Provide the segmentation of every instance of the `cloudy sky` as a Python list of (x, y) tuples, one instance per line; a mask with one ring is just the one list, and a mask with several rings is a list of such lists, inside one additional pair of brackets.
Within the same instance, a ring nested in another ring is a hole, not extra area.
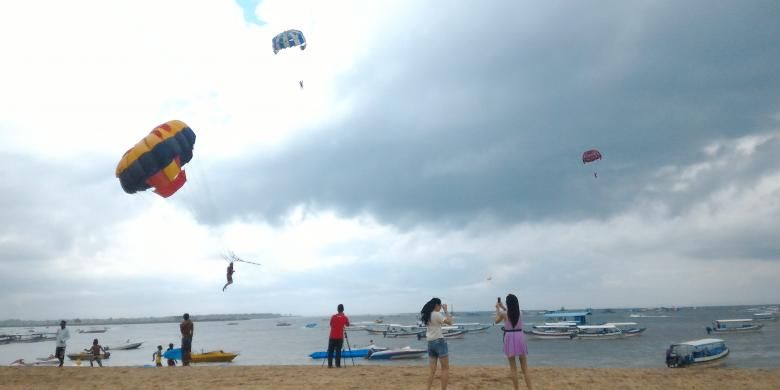
[[(326, 315), (342, 302), (352, 314), (416, 312), (429, 297), (439, 296), (459, 310), (490, 310), (498, 295), (517, 294), (523, 308), (668, 306), (777, 303), (780, 299), (780, 51), (780, 3), (773, 1), (514, 1), (454, 1), (447, 8), (434, 1), (153, 0), (0, 2), (0, 290), (0, 318), (35, 319), (253, 312)], [(113, 172), (122, 154), (159, 124), (172, 119), (184, 120), (197, 134), (193, 160), (186, 166), (188, 183), (167, 200), (149, 192), (124, 194)], [(309, 47), (272, 54), (271, 37), (291, 27), (304, 31)], [(237, 264), (236, 283), (222, 293), (226, 264), (220, 254), (231, 251), (262, 266)], [(599, 148), (603, 160), (583, 166), (582, 151)]]

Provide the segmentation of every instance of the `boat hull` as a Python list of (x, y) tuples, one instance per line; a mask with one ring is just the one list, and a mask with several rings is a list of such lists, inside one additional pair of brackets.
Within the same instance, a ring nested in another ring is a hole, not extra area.
[(417, 349), (400, 349), (398, 350), (390, 350), (375, 352), (368, 355), (367, 358), (370, 360), (388, 360), (409, 359), (420, 358), (424, 356), (427, 352), (427, 350)]

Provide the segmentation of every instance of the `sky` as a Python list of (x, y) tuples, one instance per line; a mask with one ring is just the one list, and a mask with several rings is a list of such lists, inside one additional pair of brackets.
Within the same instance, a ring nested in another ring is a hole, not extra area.
[[(459, 310), (492, 310), (496, 297), (516, 294), (523, 309), (596, 308), (764, 304), (780, 302), (780, 87), (780, 3), (773, 1), (602, 1), (456, 1), (444, 7), (434, 1), (152, 0), (0, 2), (0, 179), (0, 317), (27, 319), (94, 318), (257, 312), (327, 315), (343, 302), (348, 314), (411, 313), (435, 295)], [(197, 136), (184, 187), (168, 199), (150, 192), (124, 194), (114, 172), (121, 155), (158, 125), (174, 118), (188, 123)], [(273, 35), (296, 28), (306, 35), (307, 49), (270, 50)], [(236, 264), (235, 283), (223, 293), (227, 252), (263, 265)], [(603, 159), (583, 165), (582, 152), (596, 148)]]

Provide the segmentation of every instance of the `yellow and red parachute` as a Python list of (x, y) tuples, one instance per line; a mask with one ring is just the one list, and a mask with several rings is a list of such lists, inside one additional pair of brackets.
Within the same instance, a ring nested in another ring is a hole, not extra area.
[(145, 137), (123, 155), (116, 169), (116, 176), (125, 192), (131, 194), (153, 188), (155, 193), (167, 198), (172, 195), (183, 186), (186, 181), (186, 173), (181, 167), (192, 159), (196, 136), (193, 130), (182, 121), (172, 120), (156, 127)]

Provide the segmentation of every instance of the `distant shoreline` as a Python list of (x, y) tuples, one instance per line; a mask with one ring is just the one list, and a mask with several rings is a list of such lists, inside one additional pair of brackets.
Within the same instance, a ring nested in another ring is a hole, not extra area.
[[(0, 388), (24, 389), (53, 388), (84, 388), (96, 386), (110, 388), (155, 388), (160, 387), (203, 388), (294, 389), (309, 388), (352, 389), (356, 388), (391, 389), (424, 388), (428, 372), (428, 365), (412, 366), (372, 365), (346, 366), (338, 370), (314, 366), (209, 366), (146, 368), (114, 367), (95, 368), (85, 367), (0, 367)], [(531, 367), (529, 370), (535, 389), (624, 389), (628, 388), (661, 389), (723, 388), (780, 389), (780, 369), (668, 369)], [(486, 367), (450, 365), (450, 384), (451, 388), (468, 389), (512, 389), (508, 367)], [(434, 388), (439, 388), (438, 374), (434, 382)]]

